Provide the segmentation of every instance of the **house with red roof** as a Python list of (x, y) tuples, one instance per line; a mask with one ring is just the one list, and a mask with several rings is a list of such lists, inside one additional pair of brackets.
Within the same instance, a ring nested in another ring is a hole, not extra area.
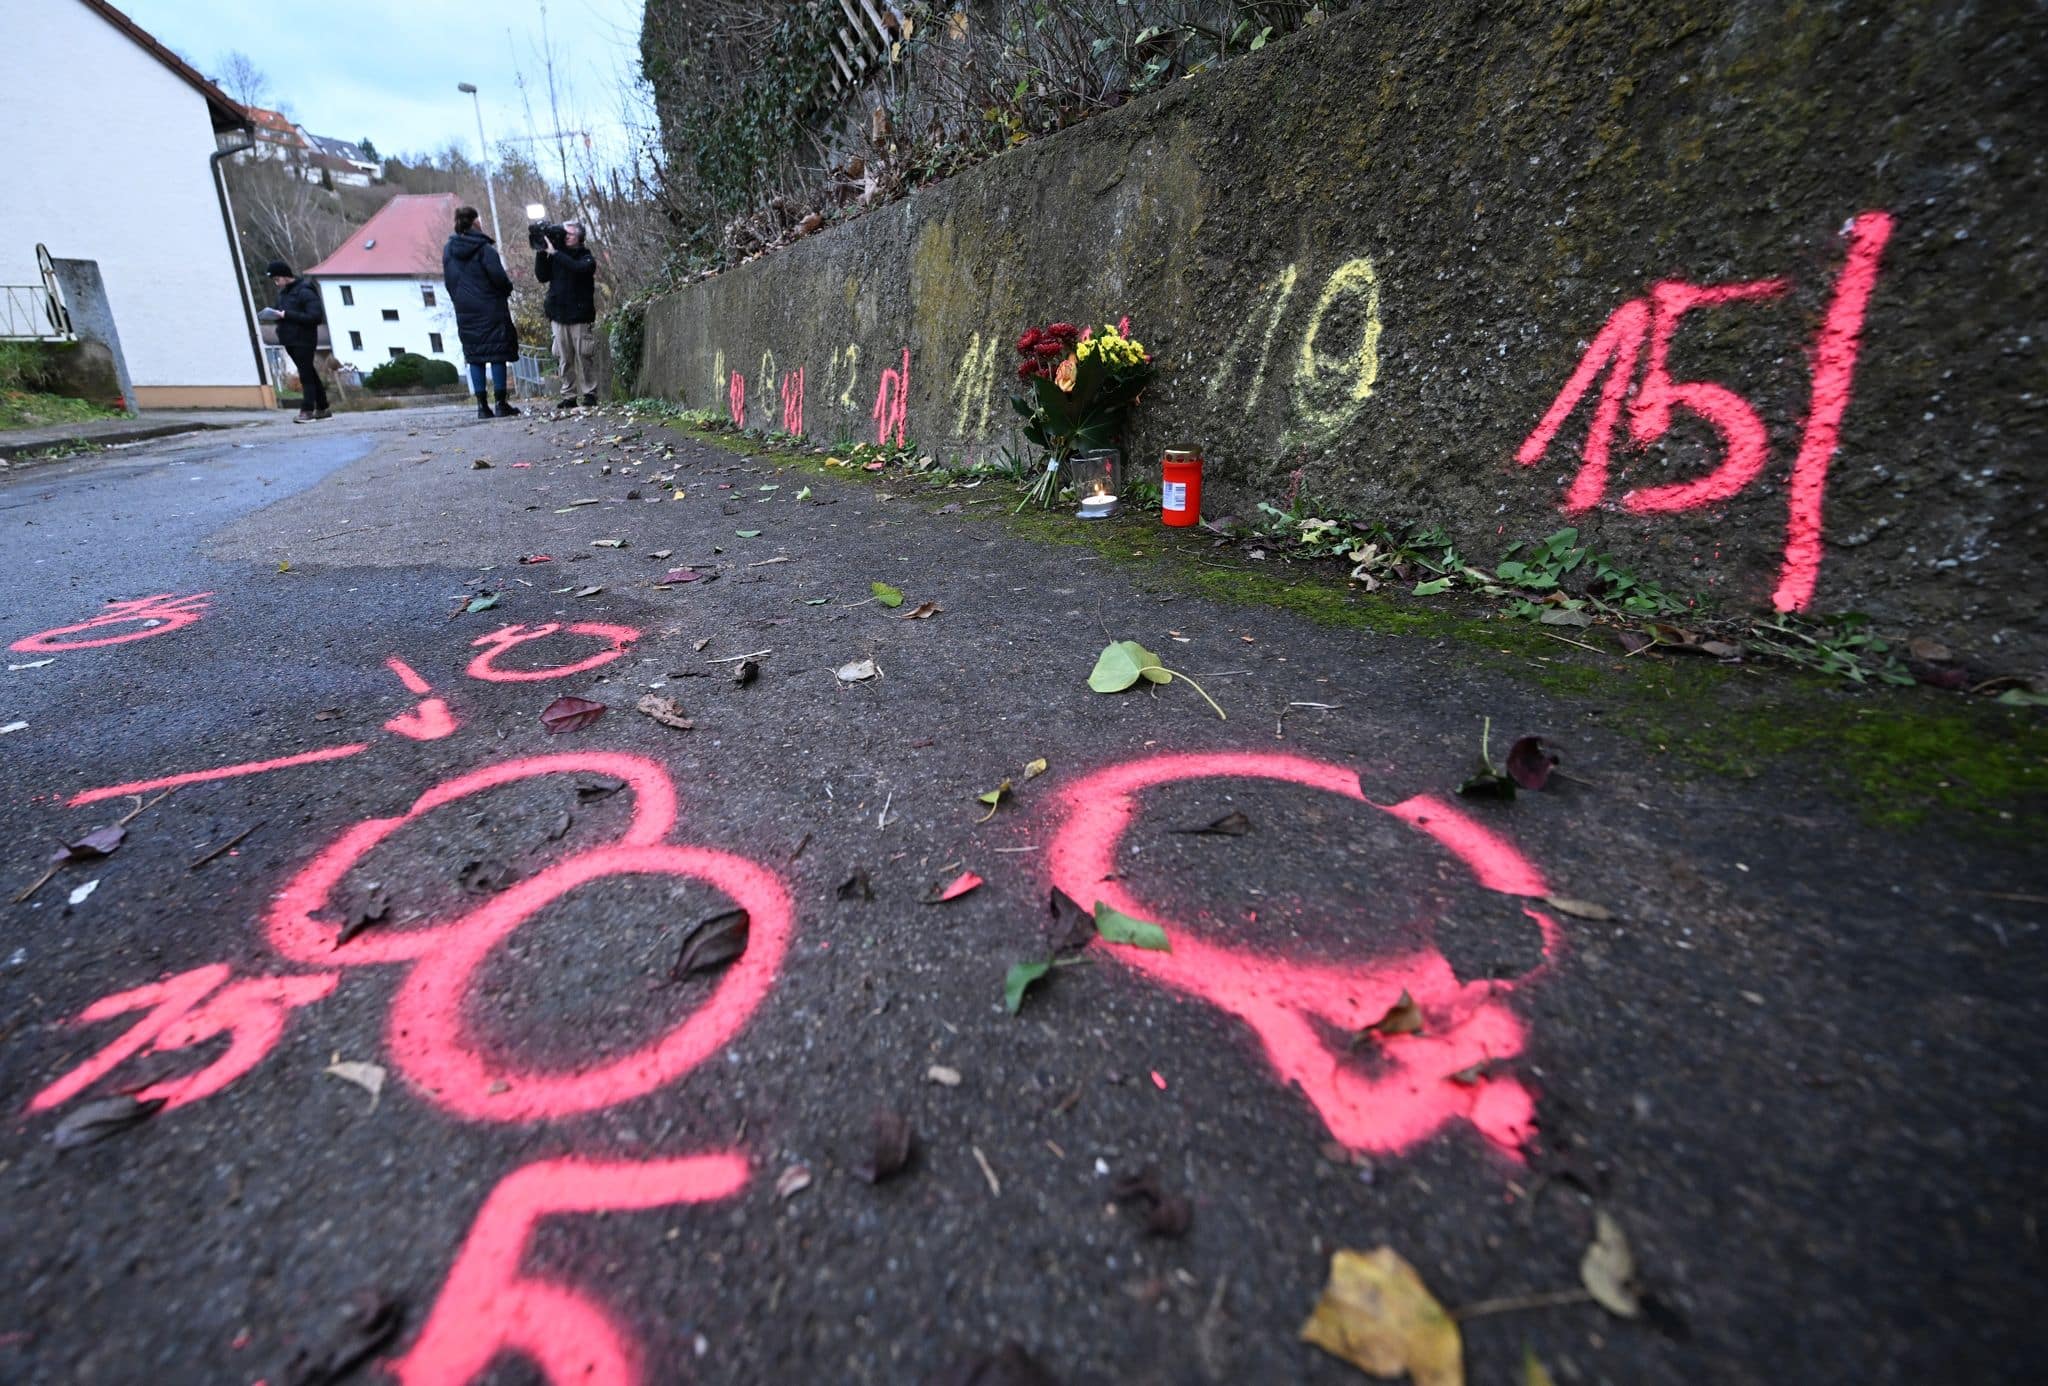
[(396, 195), (320, 263), (303, 271), (320, 285), (335, 358), (366, 372), (385, 360), (409, 353), (463, 365), (453, 309), (442, 283), (442, 253), (460, 199), (453, 193)]

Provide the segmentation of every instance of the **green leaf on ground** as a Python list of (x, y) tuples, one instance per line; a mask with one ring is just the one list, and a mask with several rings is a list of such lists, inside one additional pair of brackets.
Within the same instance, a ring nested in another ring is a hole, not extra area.
[(1035, 984), (1048, 976), (1053, 966), (1052, 961), (1046, 961), (1013, 963), (1006, 975), (1004, 985), (1004, 1002), (1007, 1012), (1014, 1015), (1019, 1012), (1027, 991)]
[(1170, 682), (1171, 675), (1164, 670), (1157, 655), (1131, 639), (1111, 643), (1102, 651), (1088, 680), (1090, 688), (1100, 693), (1117, 693), (1132, 687), (1142, 676), (1157, 682)]
[(1419, 582), (1413, 590), (1413, 595), (1420, 596), (1436, 595), (1444, 592), (1451, 587), (1453, 580), (1449, 577), (1442, 577), (1428, 581)]
[(812, 490), (807, 484), (795, 494), (794, 499), (798, 501), (802, 501), (810, 499), (812, 495)]
[(1115, 909), (1104, 902), (1098, 901), (1093, 909), (1097, 932), (1105, 942), (1138, 947), (1154, 951), (1170, 952), (1171, 947), (1163, 928), (1157, 924), (1135, 918)]
[(875, 599), (883, 605), (892, 609), (901, 606), (904, 599), (903, 594), (900, 590), (884, 582), (874, 581), (871, 585), (871, 591)]
[(989, 806), (989, 812), (977, 821), (986, 822), (994, 816), (1000, 804), (1012, 790), (1012, 780), (1004, 779), (995, 789), (975, 795), (978, 801)]
[(759, 537), (762, 532), (758, 530), (735, 530), (736, 537), (749, 539)]
[(473, 599), (467, 604), (465, 611), (470, 614), (482, 612), (496, 606), (499, 600), (498, 593), (486, 593)]

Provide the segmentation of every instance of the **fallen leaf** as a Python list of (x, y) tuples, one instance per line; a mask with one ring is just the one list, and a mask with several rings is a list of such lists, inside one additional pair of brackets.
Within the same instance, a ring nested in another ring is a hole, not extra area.
[(1056, 885), (1050, 891), (1048, 907), (1053, 922), (1048, 943), (1055, 958), (1081, 953), (1092, 945), (1098, 936), (1092, 913), (1084, 909)]
[(785, 1169), (776, 1181), (775, 1192), (778, 1200), (786, 1200), (810, 1187), (813, 1181), (812, 1171), (804, 1164), (793, 1164)]
[(470, 600), (464, 609), (466, 614), (475, 614), (497, 606), (500, 596), (496, 593), (483, 593)]
[(1157, 656), (1133, 640), (1114, 641), (1102, 651), (1088, 679), (1089, 688), (1100, 693), (1121, 692), (1133, 686), (1143, 677), (1155, 682), (1170, 682), (1171, 676), (1161, 666)]
[(925, 620), (936, 614), (940, 613), (943, 609), (934, 601), (926, 601), (897, 619), (906, 620)]
[(1521, 789), (1533, 791), (1542, 791), (1561, 757), (1554, 751), (1545, 749), (1541, 737), (1532, 735), (1518, 738), (1511, 746), (1505, 760), (1505, 771)]
[(835, 676), (842, 683), (860, 682), (875, 678), (880, 672), (872, 658), (844, 664), (835, 670)]
[(101, 882), (97, 878), (81, 885), (72, 890), (68, 897), (68, 904), (74, 906), (81, 904), (95, 892)]
[(333, 947), (340, 947), (368, 928), (384, 922), (389, 916), (389, 903), (381, 886), (376, 886), (354, 901), (344, 916)]
[(1207, 824), (1170, 830), (1176, 833), (1194, 835), (1242, 836), (1251, 833), (1252, 823), (1242, 811), (1233, 811)]
[(967, 1361), (956, 1361), (938, 1374), (928, 1378), (926, 1386), (1059, 1386), (1057, 1379), (1017, 1342), (1008, 1342), (997, 1352)]
[(856, 1176), (871, 1184), (879, 1183), (902, 1171), (908, 1165), (914, 1143), (914, 1133), (905, 1118), (895, 1112), (884, 1109), (875, 1112), (871, 1118), (866, 1151), (852, 1169)]
[(1615, 1219), (1605, 1211), (1595, 1209), (1595, 1238), (1582, 1257), (1580, 1275), (1585, 1288), (1601, 1306), (1617, 1316), (1632, 1319), (1640, 1316), (1642, 1308), (1635, 1282), (1635, 1264), (1625, 1233)]
[(904, 599), (900, 590), (884, 582), (874, 581), (871, 584), (871, 591), (875, 600), (886, 607), (893, 608), (900, 607)]
[(972, 872), (962, 872), (934, 896), (927, 899), (924, 903), (937, 903), (950, 901), (966, 894), (983, 884), (982, 878)]
[(680, 707), (674, 700), (649, 694), (637, 700), (636, 709), (662, 725), (681, 730), (694, 730), (694, 722), (683, 715)]
[(989, 806), (989, 812), (976, 822), (987, 822), (993, 817), (1004, 798), (1011, 792), (1012, 782), (1006, 778), (996, 788), (976, 795), (976, 800)]
[(704, 637), (694, 642), (692, 647), (694, 651), (700, 652), (707, 647), (711, 640), (711, 637)]
[(1112, 1188), (1112, 1199), (1118, 1203), (1136, 1202), (1145, 1213), (1147, 1234), (1169, 1238), (1179, 1238), (1187, 1232), (1192, 1222), (1192, 1203), (1185, 1196), (1169, 1193), (1161, 1185), (1155, 1171), (1148, 1169), (1137, 1175), (1123, 1177)]
[(573, 593), (576, 598), (588, 598), (604, 592), (604, 587), (595, 585), (582, 588)]
[(1392, 1379), (1409, 1373), (1416, 1386), (1463, 1386), (1462, 1343), (1457, 1324), (1429, 1292), (1414, 1269), (1392, 1249), (1383, 1246), (1366, 1253), (1345, 1249), (1332, 1254), (1329, 1280), (1316, 1307), (1300, 1332), (1301, 1339), (1375, 1376)]
[(592, 547), (612, 549), (623, 549), (626, 545), (626, 541), (619, 538), (605, 538), (592, 541)]
[(831, 597), (820, 597), (804, 599), (804, 604), (813, 606), (826, 605), (831, 601)]
[(458, 883), (465, 891), (478, 894), (495, 894), (504, 890), (515, 881), (518, 875), (511, 865), (495, 857), (467, 861), (457, 874)]
[(1532, 1348), (1525, 1344), (1522, 1367), (1522, 1386), (1555, 1386), (1554, 1378), (1535, 1355)]
[(1494, 1065), (1493, 1060), (1483, 1060), (1449, 1074), (1449, 1080), (1462, 1086), (1475, 1086), (1490, 1074)]
[(1615, 916), (1608, 908), (1594, 902), (1559, 896), (1544, 896), (1542, 902), (1559, 912), (1577, 918), (1598, 922), (1611, 921)]
[(1423, 1029), (1423, 1019), (1419, 1006), (1405, 988), (1395, 1003), (1377, 1020), (1363, 1027), (1353, 1039), (1353, 1047), (1363, 1042), (1367, 1035), (1376, 1035), (1385, 1038), (1406, 1034), (1420, 1034)]
[(931, 1065), (926, 1074), (928, 1081), (947, 1087), (958, 1087), (962, 1081), (962, 1076), (958, 1070), (942, 1065)]
[(579, 783), (575, 791), (579, 802), (595, 802), (609, 797), (625, 787), (624, 780), (605, 777)]
[(707, 575), (690, 568), (678, 568), (669, 570), (660, 581), (665, 584), (688, 583), (704, 580)]
[(371, 1097), (370, 1112), (376, 1109), (387, 1072), (385, 1068), (374, 1063), (350, 1061), (338, 1061), (330, 1064), (324, 1072), (364, 1089)]
[(750, 657), (737, 663), (733, 675), (733, 682), (740, 687), (750, 686), (759, 676), (759, 663)]
[(1049, 767), (1047, 759), (1043, 757), (1038, 757), (1027, 763), (1023, 768), (1023, 778), (1028, 781), (1046, 772)]
[(73, 1110), (53, 1130), (51, 1140), (60, 1151), (91, 1145), (132, 1128), (147, 1120), (163, 1107), (168, 1099), (161, 1098), (142, 1100), (126, 1095), (90, 1101)]
[(117, 850), (125, 838), (127, 829), (117, 824), (94, 829), (75, 841), (64, 846), (51, 856), (53, 861), (72, 862), (102, 858)]
[(1626, 654), (1632, 655), (1656, 645), (1654, 637), (1641, 632), (1623, 629), (1615, 631), (1615, 638)]
[(748, 539), (759, 537), (762, 531), (756, 530), (735, 530), (736, 537)]
[(358, 1296), (326, 1350), (316, 1357), (311, 1348), (301, 1348), (283, 1372), (283, 1386), (337, 1386), (355, 1376), (359, 1369), (394, 1343), (405, 1325), (405, 1307), (402, 1299), (372, 1291)]
[(1004, 1002), (1006, 1010), (1013, 1015), (1018, 1014), (1026, 994), (1032, 986), (1048, 976), (1054, 966), (1051, 960), (1014, 963), (1006, 973), (1004, 984)]
[(698, 923), (685, 936), (678, 959), (670, 971), (670, 981), (681, 981), (697, 973), (718, 968), (740, 957), (747, 947), (750, 931), (750, 916), (745, 909), (734, 909), (710, 917)]
[(864, 901), (872, 901), (875, 896), (868, 873), (864, 870), (857, 870), (837, 887), (836, 896), (841, 901), (858, 898)]
[(521, 556), (517, 561), (523, 565), (535, 565), (548, 563), (553, 561), (551, 556), (546, 554), (533, 554)]
[(812, 495), (812, 490), (807, 484), (794, 495), (793, 499), (797, 501), (802, 501), (810, 499)]
[(1538, 624), (1583, 628), (1591, 626), (1594, 618), (1582, 611), (1566, 609), (1552, 609), (1541, 612), (1537, 617)]
[(1138, 919), (1115, 909), (1104, 902), (1098, 901), (1095, 906), (1093, 916), (1096, 931), (1105, 942), (1138, 947), (1153, 951), (1171, 952), (1171, 947), (1165, 931), (1158, 924)]
[(553, 701), (540, 713), (540, 719), (548, 734), (555, 735), (584, 728), (599, 719), (607, 709), (604, 704), (572, 696), (562, 696)]

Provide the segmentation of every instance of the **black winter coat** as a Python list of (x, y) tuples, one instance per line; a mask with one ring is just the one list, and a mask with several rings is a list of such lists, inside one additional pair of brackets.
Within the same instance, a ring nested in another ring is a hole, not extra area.
[(324, 308), (318, 287), (312, 280), (299, 276), (280, 290), (276, 305), (282, 316), (275, 326), (279, 345), (289, 350), (296, 348), (310, 351), (316, 347), (318, 326), (325, 321)]
[(459, 338), (466, 361), (475, 364), (510, 363), (518, 359), (519, 346), (509, 307), (512, 285), (490, 237), (479, 231), (452, 233), (444, 248), (443, 279), (456, 313)]
[(587, 246), (559, 248), (550, 254), (536, 256), (535, 272), (537, 279), (549, 285), (544, 304), (545, 315), (552, 322), (571, 324), (593, 322), (595, 318), (595, 258)]

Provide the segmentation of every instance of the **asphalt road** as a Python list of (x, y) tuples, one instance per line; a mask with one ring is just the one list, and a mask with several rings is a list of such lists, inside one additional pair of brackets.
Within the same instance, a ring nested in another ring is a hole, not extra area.
[[(993, 522), (1001, 501), (783, 471), (616, 417), (488, 423), (414, 413), (245, 429), (35, 467), (0, 480), (0, 728), (0, 840), (8, 898), (40, 876), (52, 849), (135, 812), (112, 854), (67, 863), (24, 903), (0, 904), (0, 1380), (91, 1383), (294, 1382), (320, 1364), (415, 1382), (1343, 1382), (1359, 1374), (1297, 1338), (1338, 1248), (1395, 1247), (1462, 1322), (1469, 1380), (1518, 1381), (1527, 1349), (1562, 1383), (2030, 1380), (2041, 1355), (2042, 907), (2039, 853), (1943, 822), (1907, 836), (1865, 829), (1855, 805), (1785, 769), (1748, 784), (1681, 776), (1603, 720), (1598, 699), (1560, 697), (1438, 641), (1329, 632), (1280, 613), (1214, 605)], [(1482, 719), (1556, 742), (1575, 778), (1505, 805), (1454, 800)], [(1170, 952), (1093, 942), (1006, 1013), (1005, 971), (1054, 950), (1053, 888), (1165, 926)], [(1182, 685), (1105, 697), (1084, 682), (1106, 640), (1134, 637), (1204, 684), (1229, 721)], [(1627, 1320), (1577, 1295), (1598, 1211), (1631, 1243), (1645, 1312)], [(1155, 1235), (1118, 1181), (1143, 1174), (1191, 1215), (1181, 1236)], [(896, 1143), (882, 1112), (915, 1132), (907, 1169), (871, 1185), (860, 1174)], [(597, 721), (551, 734), (541, 713), (563, 695), (604, 704)], [(1353, 1038), (1410, 993), (1421, 1032)], [(88, 1118), (138, 1115), (154, 1114), (86, 1144)], [(687, 730), (636, 710), (644, 694), (672, 701)], [(987, 1361), (1015, 1342), (1046, 1375)], [(1612, 919), (1543, 904), (1543, 895), (1599, 903)], [(1187, 833), (1239, 812), (1245, 833)]]

